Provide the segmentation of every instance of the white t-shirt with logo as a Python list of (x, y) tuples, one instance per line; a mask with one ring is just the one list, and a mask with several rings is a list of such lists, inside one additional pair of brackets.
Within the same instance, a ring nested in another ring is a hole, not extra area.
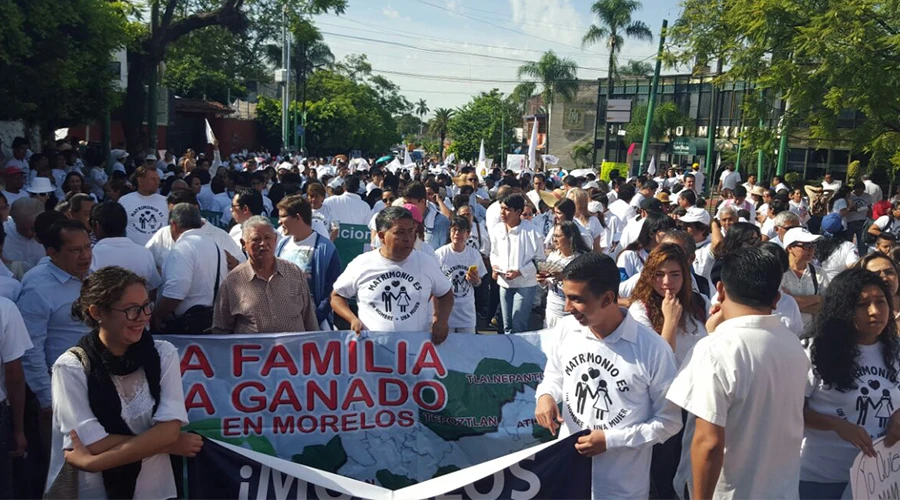
[[(865, 428), (873, 441), (885, 435), (890, 417), (900, 404), (900, 387), (896, 370), (900, 367), (895, 360), (893, 377), (887, 369), (882, 354), (882, 342), (871, 345), (857, 345), (859, 356), (856, 362), (855, 384), (857, 388), (843, 392), (824, 383), (810, 367), (806, 395), (809, 408), (819, 413), (840, 418)], [(805, 481), (837, 483), (850, 481), (849, 471), (859, 451), (855, 446), (839, 437), (835, 432), (812, 429), (806, 427), (801, 452), (801, 465), (800, 480)], [(811, 360), (811, 351), (807, 351)]]
[(560, 438), (585, 429), (602, 429), (605, 434), (607, 451), (592, 458), (592, 498), (647, 498), (649, 494), (649, 470), (653, 444), (662, 443), (681, 429), (681, 416), (677, 408), (664, 398), (676, 371), (673, 352), (667, 343), (656, 333), (636, 321), (622, 308), (624, 319), (617, 329), (602, 340), (571, 316), (560, 318), (553, 330), (553, 342), (544, 348), (547, 354), (544, 378), (535, 391), (536, 399), (548, 394), (562, 404)]
[(295, 264), (308, 275), (310, 274), (317, 235), (316, 231), (312, 231), (308, 237), (298, 243), (292, 236), (284, 246), (279, 257)]
[(334, 284), (334, 291), (339, 295), (346, 298), (356, 297), (359, 305), (359, 318), (368, 330), (379, 332), (429, 332), (432, 324), (430, 301), (432, 296), (440, 297), (452, 290), (451, 284), (439, 267), (437, 261), (420, 251), (414, 250), (404, 261), (396, 262), (383, 257), (379, 250), (372, 250), (353, 259)]
[(128, 217), (127, 236), (137, 244), (144, 246), (160, 228), (168, 225), (169, 212), (166, 197), (159, 194), (153, 194), (149, 196), (143, 196), (137, 192), (133, 192), (121, 197), (118, 203), (125, 208)]
[(466, 280), (466, 275), (470, 266), (477, 266), (477, 275), (482, 278), (487, 272), (482, 259), (480, 252), (468, 246), (461, 252), (455, 252), (450, 243), (435, 251), (442, 271), (450, 281), (454, 295), (454, 305), (450, 315), (448, 324), (450, 328), (470, 328), (474, 331), (476, 324), (474, 287)]

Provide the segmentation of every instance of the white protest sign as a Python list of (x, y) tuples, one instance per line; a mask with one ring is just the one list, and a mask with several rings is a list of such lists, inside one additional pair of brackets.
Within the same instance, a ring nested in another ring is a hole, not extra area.
[(884, 443), (884, 437), (873, 442), (875, 457), (869, 457), (861, 453), (857, 456), (850, 470), (850, 475), (852, 494), (852, 498), (861, 500), (870, 499), (877, 500), (891, 498), (900, 498), (900, 447), (896, 444), (888, 449)]
[(526, 169), (528, 159), (527, 155), (517, 154), (507, 154), (506, 164), (506, 168), (514, 172), (518, 173)]

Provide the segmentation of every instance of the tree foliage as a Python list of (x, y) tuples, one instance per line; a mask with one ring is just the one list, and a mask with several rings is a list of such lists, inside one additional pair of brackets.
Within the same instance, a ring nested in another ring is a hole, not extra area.
[(452, 141), (449, 151), (455, 153), (458, 159), (474, 159), (478, 157), (480, 145), (483, 138), (487, 155), (499, 163), (501, 151), (501, 139), (507, 149), (511, 146), (513, 139), (513, 127), (522, 122), (518, 103), (512, 99), (502, 97), (499, 91), (495, 89), (488, 93), (482, 93), (472, 98), (470, 102), (458, 109), (450, 121), (449, 130)]
[(433, 136), (437, 136), (439, 139), (439, 157), (443, 160), (444, 146), (445, 138), (452, 119), (455, 114), (455, 111), (447, 108), (439, 108), (435, 110), (435, 116), (429, 123), (429, 131)]
[(88, 0), (0, 0), (0, 76), (0, 117), (7, 119), (22, 119), (29, 123), (42, 125), (46, 131), (99, 118), (102, 112), (116, 102), (117, 93), (112, 80), (117, 76), (110, 70), (113, 52), (124, 45), (126, 38), (125, 20), (126, 8), (121, 2)]
[[(672, 102), (663, 102), (655, 106), (650, 131), (650, 141), (659, 142), (668, 132), (679, 126), (685, 126), (690, 124), (690, 119), (680, 111), (677, 105)], [(626, 127), (625, 143), (642, 143), (648, 109), (648, 105), (638, 105), (632, 113), (631, 120)]]
[(629, 60), (626, 64), (618, 67), (616, 71), (616, 74), (621, 77), (647, 77), (653, 74), (654, 70), (653, 66), (646, 62), (633, 60)]
[(559, 57), (551, 50), (544, 53), (538, 61), (529, 61), (518, 68), (518, 78), (525, 76), (533, 78), (542, 85), (542, 96), (546, 107), (552, 103), (553, 96), (557, 95), (565, 101), (571, 101), (575, 96), (578, 90), (577, 71), (577, 65), (572, 59)]
[[(729, 71), (720, 79), (744, 80), (754, 84), (762, 92), (745, 101), (745, 122), (773, 118), (772, 99), (779, 95), (789, 102), (788, 123), (807, 124), (811, 137), (831, 141), (847, 141), (856, 150), (870, 151), (874, 160), (898, 166), (891, 158), (900, 159), (900, 76), (900, 0), (845, 0), (837, 3), (808, 0), (685, 0), (682, 18), (670, 29), (670, 38), (678, 48), (667, 54), (669, 63), (705, 63), (720, 57)], [(745, 145), (771, 150), (777, 130), (756, 130), (745, 137)], [(853, 130), (838, 128), (839, 121), (847, 110), (861, 111), (868, 119)], [(764, 90), (766, 99), (759, 98)]]

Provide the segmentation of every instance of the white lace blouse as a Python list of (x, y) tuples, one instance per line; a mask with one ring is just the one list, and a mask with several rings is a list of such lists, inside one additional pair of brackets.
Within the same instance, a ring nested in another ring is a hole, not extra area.
[[(58, 358), (52, 369), (52, 405), (53, 411), (51, 460), (47, 483), (47, 488), (51, 485), (65, 463), (64, 450), (71, 447), (70, 431), (75, 430), (84, 445), (88, 447), (109, 435), (91, 411), (88, 398), (87, 379), (81, 362), (73, 355), (67, 352)], [(153, 399), (149, 391), (149, 387), (143, 368), (127, 376), (112, 376), (122, 405), (122, 418), (137, 436), (159, 422), (178, 420), (185, 426), (188, 422), (184, 401), (183, 390), (177, 350), (170, 342), (155, 340), (155, 346), (160, 355), (161, 371), (161, 393), (157, 412), (153, 414)], [(142, 460), (142, 468), (137, 480), (134, 499), (159, 499), (176, 497), (174, 478), (168, 454), (159, 454)], [(78, 472), (79, 498), (107, 499), (101, 473)]]

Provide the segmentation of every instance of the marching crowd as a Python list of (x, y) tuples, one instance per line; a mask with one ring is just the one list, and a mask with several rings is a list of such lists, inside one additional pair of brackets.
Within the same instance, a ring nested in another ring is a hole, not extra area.
[[(886, 435), (888, 446), (900, 439), (897, 328), (900, 195), (886, 200), (881, 187), (866, 176), (846, 185), (827, 174), (821, 183), (790, 186), (778, 175), (766, 184), (727, 165), (708, 183), (699, 165), (668, 167), (632, 178), (611, 171), (609, 180), (550, 171), (514, 171), (475, 165), (406, 165), (364, 159), (279, 157), (263, 153), (156, 155), (134, 157), (115, 149), (110, 168), (96, 150), (66, 140), (39, 154), (19, 137), (2, 165), (0, 199), (0, 450), (0, 497), (174, 498), (178, 491), (168, 456), (194, 456), (203, 445), (198, 436), (180, 432), (187, 422), (177, 352), (163, 335), (331, 331), (428, 332), (438, 345), (450, 335), (492, 330), (508, 335), (547, 327), (553, 330), (543, 382), (537, 387), (537, 422), (557, 433), (585, 432), (575, 448), (593, 458), (595, 498), (840, 498), (848, 486), (850, 465), (858, 452), (873, 454), (873, 440)], [(334, 242), (343, 231), (370, 233), (365, 252), (344, 263)]]

